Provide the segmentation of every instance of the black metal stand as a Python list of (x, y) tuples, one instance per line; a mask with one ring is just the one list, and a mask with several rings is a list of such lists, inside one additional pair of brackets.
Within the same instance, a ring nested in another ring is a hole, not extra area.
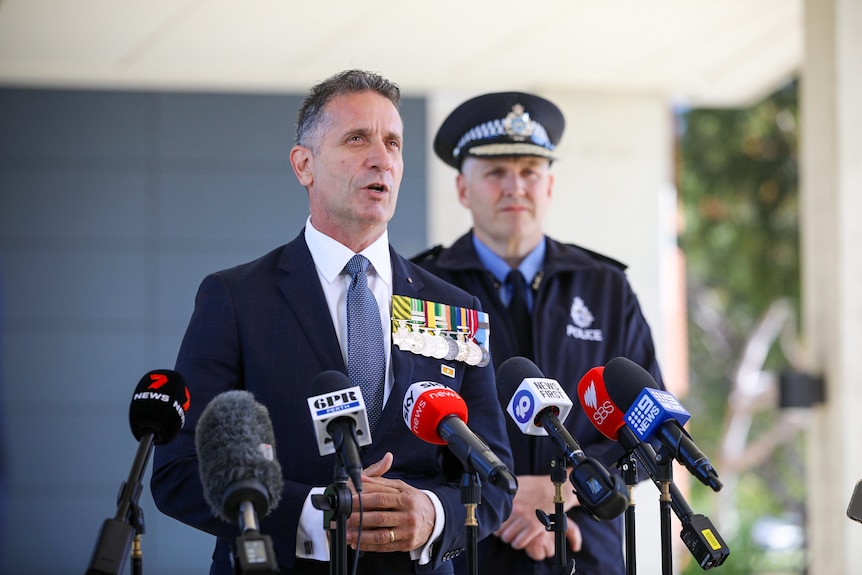
[[(644, 467), (660, 492), (660, 503), (662, 511), (662, 528), (668, 532), (668, 539), (670, 528), (669, 521), (665, 516), (669, 507), (676, 515), (682, 524), (680, 536), (683, 541), (700, 567), (705, 570), (721, 565), (729, 555), (730, 551), (720, 534), (708, 517), (693, 512), (671, 477), (671, 458), (657, 455), (650, 444), (633, 441), (621, 433), (620, 437), (626, 444), (630, 456), (634, 456), (639, 463)], [(664, 461), (668, 469), (662, 469), (657, 460)]]
[(637, 484), (637, 467), (635, 459), (633, 455), (629, 455), (629, 457), (621, 461), (622, 476), (628, 488), (629, 500), (629, 505), (625, 512), (625, 549), (626, 575), (635, 575), (637, 571), (636, 558), (636, 530), (635, 511), (634, 488)]
[(468, 569), (468, 575), (478, 575), (478, 522), (476, 509), (481, 500), (481, 483), (477, 473), (466, 471), (462, 474), (461, 487), (461, 501), (464, 505), (466, 510), (465, 524), (466, 532), (466, 558)]
[(117, 511), (113, 519), (106, 519), (100, 531), (99, 538), (93, 553), (86, 575), (118, 575), (122, 571), (129, 554), (134, 538), (135, 544), (132, 567), (134, 575), (139, 575), (142, 568), (142, 555), (140, 547), (140, 538), (144, 531), (143, 512), (137, 504), (143, 488), (141, 480), (154, 445), (154, 433), (148, 430), (142, 437), (127, 480), (122, 484), (118, 498)]
[(662, 575), (672, 575), (673, 571), (672, 543), (671, 538), (671, 522), (672, 500), (671, 494), (672, 476), (672, 459), (668, 457), (664, 457), (662, 463), (657, 463), (657, 470), (656, 483), (660, 490), (660, 514), (661, 536)]
[(323, 495), (316, 495), (312, 497), (312, 503), (315, 508), (324, 512), (323, 523), (324, 529), (330, 531), (330, 575), (348, 575), (348, 550), (346, 538), (346, 522), (352, 511), (352, 494), (347, 483), (348, 475), (336, 457), (335, 479), (333, 483), (328, 486)]
[(567, 461), (565, 457), (556, 457), (551, 460), (551, 480), (555, 487), (554, 503), (555, 509), (552, 517), (540, 509), (535, 510), (537, 517), (545, 526), (546, 530), (554, 532), (555, 546), (554, 572), (558, 575), (571, 575), (575, 573), (575, 559), (567, 560), (567, 543), (566, 539), (567, 519), (564, 507), (565, 500), (562, 490), (567, 481)]
[(141, 545), (141, 540), (145, 530), (145, 526), (143, 510), (135, 503), (130, 510), (131, 519), (131, 523), (135, 530), (135, 535), (132, 542), (131, 555), (131, 571), (132, 575), (142, 575), (142, 565), (143, 557)]

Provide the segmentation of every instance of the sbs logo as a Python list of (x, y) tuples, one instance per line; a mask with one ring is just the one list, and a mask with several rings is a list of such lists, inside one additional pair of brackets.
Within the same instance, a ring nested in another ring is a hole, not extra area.
[(615, 405), (609, 401), (604, 401), (593, 413), (593, 418), (598, 424), (602, 424), (616, 409)]

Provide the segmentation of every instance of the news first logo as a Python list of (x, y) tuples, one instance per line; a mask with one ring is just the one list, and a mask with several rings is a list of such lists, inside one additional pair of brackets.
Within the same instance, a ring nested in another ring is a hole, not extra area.
[(533, 419), (533, 414), (535, 406), (532, 395), (528, 390), (521, 390), (514, 395), (512, 403), (514, 415), (517, 421), (522, 424), (529, 422)]

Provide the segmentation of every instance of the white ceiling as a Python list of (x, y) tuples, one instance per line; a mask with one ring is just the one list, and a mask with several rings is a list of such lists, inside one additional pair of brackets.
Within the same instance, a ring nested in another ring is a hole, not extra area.
[(377, 71), (399, 84), (407, 95), (442, 91), (474, 92), (501, 89), (629, 91), (665, 94), (674, 101), (703, 105), (744, 105), (762, 97), (797, 73), (802, 61), (803, 31), (802, 0), (434, 0), (324, 0), (300, 2), (283, 0), (0, 0), (0, 85), (189, 90), (303, 92), (314, 83), (342, 69), (357, 67)]

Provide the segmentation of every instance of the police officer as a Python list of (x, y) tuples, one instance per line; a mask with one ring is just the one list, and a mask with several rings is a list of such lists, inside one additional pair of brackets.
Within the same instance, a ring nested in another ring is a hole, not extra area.
[[(624, 264), (577, 246), (558, 242), (543, 233), (543, 221), (551, 203), (555, 177), (551, 171), (555, 148), (564, 131), (564, 118), (558, 107), (544, 98), (518, 91), (480, 95), (459, 105), (441, 125), (433, 143), (436, 155), (458, 171), (455, 181), (459, 202), (472, 213), (473, 228), (447, 249), (433, 248), (413, 259), (434, 273), (478, 297), (491, 319), (490, 347), (495, 371), (505, 359), (518, 355), (531, 358), (547, 377), (557, 379), (575, 403), (565, 425), (589, 456), (603, 459), (612, 445), (585, 417), (576, 398), (579, 379), (592, 367), (603, 365), (616, 356), (625, 356), (647, 369), (661, 386), (661, 377), (650, 330), (624, 272)], [(554, 537), (536, 518), (535, 509), (554, 512), (550, 462), (558, 453), (549, 438), (523, 435), (508, 416), (507, 427), (519, 483), (512, 514), (497, 532), (479, 543), (479, 564), (483, 573), (552, 574), (555, 556)], [(612, 575), (625, 573), (622, 538), (623, 518), (599, 522), (579, 508), (575, 494), (566, 494), (568, 557), (574, 557), (578, 574)]]

